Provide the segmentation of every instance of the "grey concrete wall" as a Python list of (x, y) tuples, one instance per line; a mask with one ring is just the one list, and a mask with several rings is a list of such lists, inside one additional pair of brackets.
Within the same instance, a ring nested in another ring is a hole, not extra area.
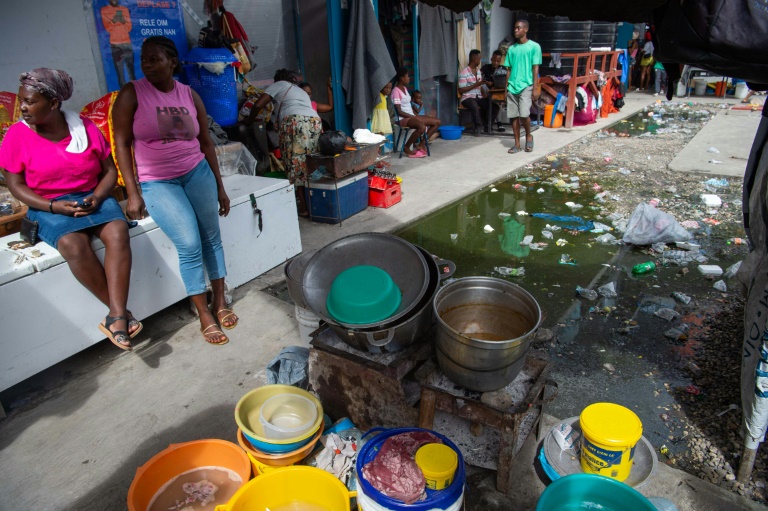
[[(330, 56), (330, 46), (328, 32), (328, 20), (325, 0), (300, 0), (298, 4), (300, 16), (304, 63), (304, 79), (313, 86), (313, 99), (317, 102), (327, 104), (328, 100), (326, 82), (331, 73)], [(321, 117), (333, 125), (333, 113), (321, 114)]]
[(513, 28), (514, 12), (508, 8), (501, 7), (501, 0), (494, 0), (491, 18), (490, 31), (490, 37), (489, 41), (490, 45), (488, 54), (490, 55), (497, 48), (500, 41), (508, 35), (511, 36), (513, 32)]
[(100, 60), (95, 61), (90, 36), (94, 23), (91, 3), (80, 0), (37, 0), (33, 2), (19, 2), (13, 7), (6, 5), (0, 23), (0, 47), (2, 51), (0, 62), (0, 90), (14, 92), (18, 90), (18, 77), (21, 72), (38, 67), (47, 67), (65, 70), (74, 78), (75, 88), (73, 96), (66, 104), (67, 108), (77, 110), (106, 93), (106, 89), (103, 85), (103, 74)]

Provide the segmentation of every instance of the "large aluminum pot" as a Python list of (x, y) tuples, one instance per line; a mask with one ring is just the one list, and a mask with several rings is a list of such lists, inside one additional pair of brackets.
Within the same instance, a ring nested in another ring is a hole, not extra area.
[(347, 329), (338, 325), (329, 324), (330, 328), (348, 345), (359, 350), (375, 353), (400, 351), (426, 335), (434, 323), (434, 317), (432, 303), (435, 295), (439, 288), (441, 281), (451, 276), (455, 271), (455, 266), (453, 262), (437, 258), (422, 248), (415, 246), (425, 258), (429, 268), (429, 281), (427, 292), (411, 314), (398, 324), (378, 329), (361, 330), (355, 329)]
[(289, 261), (285, 264), (284, 269), (289, 296), (295, 304), (304, 309), (308, 309), (302, 289), (302, 281), (307, 262), (315, 254), (316, 250), (311, 250), (300, 254)]
[(436, 344), (443, 357), (437, 357), (443, 371), (452, 381), (470, 390), (485, 391), (500, 389), (512, 381), (521, 369), (531, 341), (541, 322), (541, 309), (532, 295), (520, 287), (504, 280), (487, 277), (469, 277), (455, 280), (438, 291), (435, 297), (433, 306), (437, 322)]
[[(338, 325), (348, 329), (355, 329), (359, 330), (375, 328), (383, 324), (390, 324), (400, 321), (414, 309), (425, 294), (429, 281), (428, 266), (425, 258), (414, 245), (392, 235), (377, 233), (363, 233), (349, 236), (335, 241), (320, 249), (307, 263), (302, 282), (302, 289), (308, 308), (330, 325)], [(327, 309), (326, 301), (333, 282), (342, 271), (358, 265), (371, 265), (381, 268), (389, 274), (402, 293), (402, 299), (399, 308), (386, 320), (368, 324), (349, 324), (340, 322), (331, 317)]]

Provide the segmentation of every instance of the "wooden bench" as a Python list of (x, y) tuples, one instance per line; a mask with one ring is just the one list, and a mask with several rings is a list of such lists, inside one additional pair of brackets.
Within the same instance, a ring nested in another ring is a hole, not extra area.
[[(561, 54), (561, 58), (573, 58), (573, 65), (569, 80), (559, 83), (549, 76), (540, 77), (539, 82), (543, 91), (557, 98), (557, 93), (552, 87), (556, 85), (567, 85), (568, 87), (564, 128), (569, 128), (573, 127), (573, 119), (575, 111), (576, 91), (578, 87), (584, 85), (588, 87), (595, 97), (600, 94), (596, 84), (598, 77), (596, 71), (601, 71), (607, 80), (621, 78), (622, 71), (618, 67), (618, 58), (622, 51), (609, 51), (607, 52), (567, 53)], [(542, 58), (551, 57), (551, 53), (544, 53)], [(579, 69), (581, 63), (583, 71)]]

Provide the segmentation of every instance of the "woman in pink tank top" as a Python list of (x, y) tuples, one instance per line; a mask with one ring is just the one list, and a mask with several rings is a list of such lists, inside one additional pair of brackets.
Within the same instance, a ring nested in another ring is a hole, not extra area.
[[(208, 343), (216, 345), (226, 344), (229, 340), (220, 328), (231, 329), (237, 325), (239, 319), (227, 305), (224, 297), (226, 269), (218, 217), (229, 214), (230, 202), (224, 189), (213, 144), (207, 131), (207, 115), (201, 99), (191, 88), (174, 80), (174, 71), (179, 70), (179, 56), (174, 43), (168, 38), (157, 36), (146, 39), (142, 46), (141, 67), (145, 77), (127, 84), (121, 90), (112, 111), (118, 167), (122, 169), (133, 169), (132, 148), (134, 152), (137, 177), (141, 190), (134, 179), (125, 179), (128, 196), (127, 215), (134, 219), (143, 218), (146, 210), (164, 233), (171, 239), (177, 249), (181, 274), (186, 290), (198, 312), (203, 336)], [(213, 291), (213, 310), (208, 308), (206, 296), (206, 272)]]

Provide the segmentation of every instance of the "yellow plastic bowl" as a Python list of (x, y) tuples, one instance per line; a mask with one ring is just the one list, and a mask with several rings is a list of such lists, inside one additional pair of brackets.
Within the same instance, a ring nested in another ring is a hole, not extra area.
[[(322, 423), (324, 414), (322, 406), (319, 400), (307, 391), (288, 385), (275, 384), (262, 386), (247, 393), (238, 401), (234, 414), (237, 425), (252, 445), (258, 449), (271, 454), (283, 453), (295, 450), (303, 446), (316, 434)], [(316, 420), (308, 432), (294, 438), (282, 439), (269, 439), (264, 434), (263, 428), (258, 419), (260, 409), (266, 400), (276, 395), (285, 393), (300, 395), (309, 399), (316, 405), (318, 413)], [(253, 425), (249, 423), (248, 416), (251, 412), (256, 418)]]
[(320, 438), (324, 430), (322, 423), (321, 426), (309, 443), (296, 450), (282, 454), (270, 454), (260, 451), (252, 446), (246, 439), (241, 430), (238, 429), (237, 437), (240, 447), (245, 450), (252, 462), (254, 458), (261, 463), (272, 467), (289, 466), (300, 462), (310, 455), (313, 449)]
[(450, 486), (453, 481), (455, 473), (458, 467), (458, 455), (452, 448), (444, 444), (431, 443), (423, 446), (417, 450), (415, 458), (416, 463), (422, 471), (426, 480), (426, 488), (433, 490), (441, 490)]
[(357, 496), (357, 492), (351, 492), (333, 475), (321, 469), (305, 466), (291, 466), (272, 470), (253, 479), (240, 488), (226, 505), (216, 506), (216, 511), (246, 511), (272, 509), (278, 509), (293, 503), (303, 503), (320, 507), (329, 511), (350, 511), (350, 499)]

